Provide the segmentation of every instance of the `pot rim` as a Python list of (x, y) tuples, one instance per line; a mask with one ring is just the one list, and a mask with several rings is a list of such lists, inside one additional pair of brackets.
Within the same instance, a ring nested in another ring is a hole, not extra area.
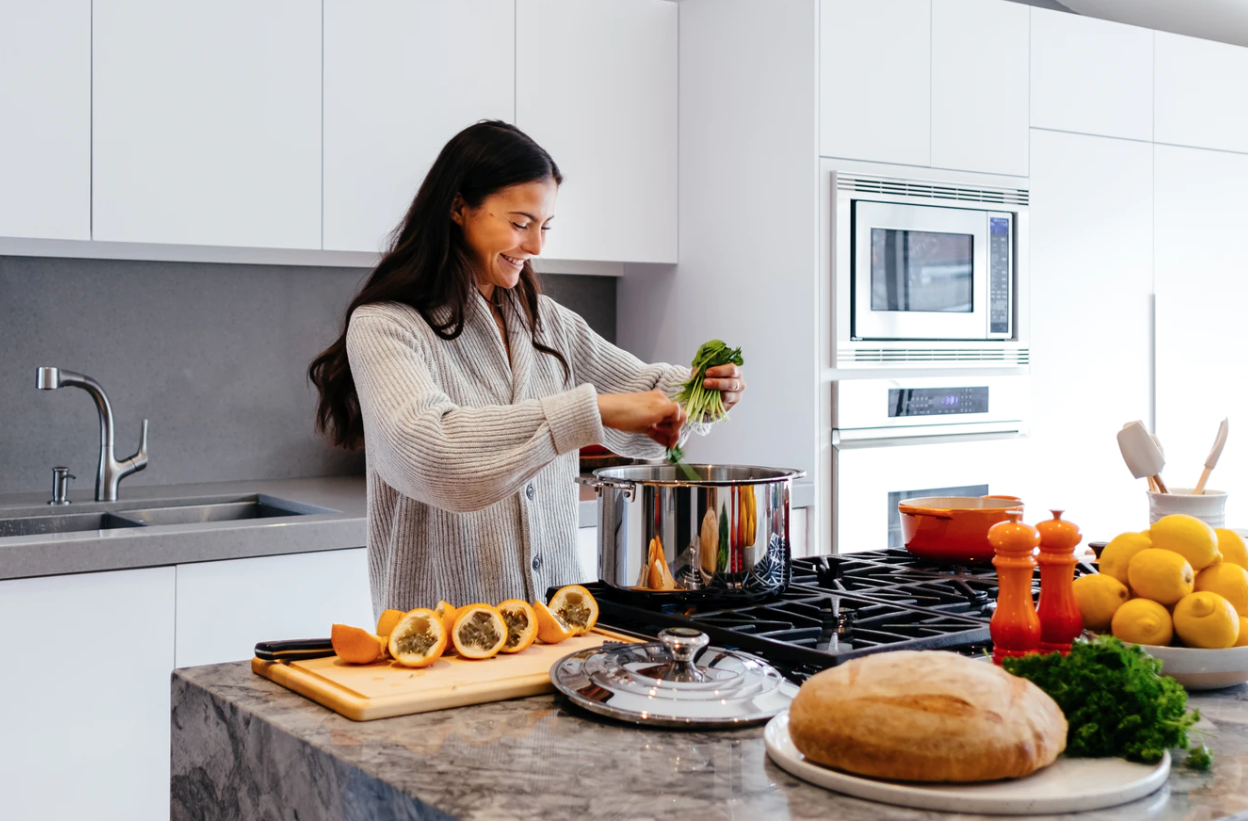
[(804, 477), (807, 473), (803, 470), (749, 465), (737, 465), (706, 463), (686, 463), (688, 467), (695, 470), (704, 469), (729, 468), (744, 470), (776, 472), (780, 475), (764, 478), (689, 480), (680, 478), (664, 479), (648, 479), (611, 475), (616, 472), (648, 470), (658, 467), (670, 467), (677, 471), (676, 466), (660, 464), (637, 465), (600, 468), (593, 471), (592, 477), (580, 476), (577, 482), (593, 488), (611, 487), (618, 488), (628, 488), (640, 486), (681, 487), (716, 487), (781, 483)]

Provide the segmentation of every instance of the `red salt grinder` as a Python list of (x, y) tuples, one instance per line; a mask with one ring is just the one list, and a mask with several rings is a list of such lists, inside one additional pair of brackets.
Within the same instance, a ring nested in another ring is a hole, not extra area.
[(1039, 650), (1041, 627), (1032, 596), (1031, 584), (1036, 561), (1032, 553), (1040, 541), (1040, 535), (1036, 528), (1021, 522), (1022, 512), (1017, 510), (1007, 511), (1007, 521), (997, 523), (988, 530), (988, 540), (995, 552), (993, 563), (997, 570), (998, 582), (997, 606), (990, 622), (990, 634), (994, 645), (993, 662), (999, 666), (1004, 658), (1022, 656)]
[(1074, 550), (1082, 538), (1079, 527), (1072, 522), (1061, 519), (1062, 510), (1052, 510), (1053, 519), (1039, 523), (1036, 527), (1040, 534), (1040, 552), (1038, 558), (1041, 576), (1041, 586), (1038, 614), (1041, 626), (1040, 651), (1044, 653), (1059, 652), (1064, 655), (1070, 651), (1072, 642), (1082, 631), (1082, 619), (1073, 594), (1073, 574), (1076, 561)]

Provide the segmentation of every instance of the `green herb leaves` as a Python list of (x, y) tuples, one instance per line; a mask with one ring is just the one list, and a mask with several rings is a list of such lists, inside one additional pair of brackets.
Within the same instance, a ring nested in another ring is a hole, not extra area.
[(740, 348), (730, 349), (720, 340), (712, 340), (705, 343), (698, 349), (691, 366), (693, 371), (689, 380), (682, 385), (674, 400), (685, 408), (690, 421), (711, 423), (721, 421), (726, 415), (720, 391), (707, 389), (703, 385), (708, 369), (728, 364), (743, 365), (743, 359)]
[(1199, 712), (1187, 710), (1187, 695), (1181, 685), (1169, 678), (1160, 676), (1161, 662), (1150, 656), (1139, 645), (1127, 645), (1111, 636), (1102, 636), (1090, 642), (1077, 641), (1065, 658), (1057, 653), (1005, 659), (1003, 666), (1008, 672), (1029, 679), (1051, 696), (1063, 711), (1069, 724), (1066, 754), (1071, 757), (1119, 756), (1144, 763), (1156, 763), (1170, 747), (1188, 748), (1188, 731), (1199, 718)]
[[(680, 386), (680, 391), (671, 398), (685, 409), (691, 423), (715, 423), (726, 417), (720, 391), (704, 388), (707, 369), (729, 364), (744, 365), (740, 348), (730, 349), (722, 340), (710, 340), (699, 348), (693, 360), (691, 378)], [(695, 482), (699, 476), (683, 462), (683, 454), (679, 448), (667, 450), (667, 460), (673, 464), (681, 465), (687, 478)]]

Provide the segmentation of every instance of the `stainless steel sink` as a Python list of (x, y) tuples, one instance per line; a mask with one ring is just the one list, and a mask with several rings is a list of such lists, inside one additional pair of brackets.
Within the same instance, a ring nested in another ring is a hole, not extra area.
[(153, 526), (184, 526), (209, 523), (281, 518), (334, 513), (339, 511), (256, 494), (242, 496), (157, 499), (117, 504), (110, 511), (38, 513), (33, 509), (20, 510), (14, 518), (0, 518), (0, 538)]
[(69, 514), (45, 515), (6, 519), (0, 519), (0, 538), (7, 537), (90, 531), (143, 526), (143, 523), (127, 519), (112, 513), (74, 513)]
[(265, 497), (258, 497), (250, 500), (192, 505), (183, 505), (120, 511), (120, 515), (145, 525), (157, 526), (164, 525), (180, 525), (213, 522), (286, 517), (335, 512), (331, 510), (292, 503)]

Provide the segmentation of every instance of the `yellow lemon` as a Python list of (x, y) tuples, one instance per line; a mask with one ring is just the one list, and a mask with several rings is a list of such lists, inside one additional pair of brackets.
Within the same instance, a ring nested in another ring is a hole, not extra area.
[(1149, 548), (1138, 553), (1131, 559), (1128, 569), (1129, 582), (1133, 592), (1139, 597), (1152, 600), (1162, 605), (1174, 604), (1193, 591), (1194, 575), (1192, 567), (1182, 555), (1171, 551), (1155, 548)]
[(1175, 607), (1173, 618), (1174, 628), (1184, 643), (1191, 647), (1216, 649), (1234, 646), (1238, 640), (1240, 629), (1239, 618), (1231, 604), (1220, 595), (1207, 591), (1193, 593), (1183, 598)]
[(1217, 537), (1218, 551), (1222, 554), (1224, 562), (1233, 563), (1248, 570), (1248, 546), (1242, 536), (1233, 530), (1222, 528), (1218, 528), (1214, 530)]
[(1140, 551), (1153, 547), (1149, 534), (1132, 532), (1121, 534), (1109, 542), (1102, 552), (1098, 565), (1101, 574), (1111, 576), (1123, 584), (1128, 584), (1128, 566), (1131, 559)]
[(1078, 578), (1074, 581), (1073, 592), (1076, 604), (1081, 614), (1084, 628), (1102, 633), (1109, 627), (1115, 613), (1129, 598), (1129, 592), (1125, 585), (1111, 576), (1103, 574), (1095, 574)]
[(1194, 587), (1195, 592), (1209, 591), (1218, 594), (1229, 602), (1238, 614), (1248, 615), (1248, 571), (1236, 564), (1228, 562), (1220, 562), (1201, 570), (1196, 576)]
[(1169, 644), (1173, 636), (1173, 627), (1170, 613), (1162, 605), (1148, 599), (1136, 598), (1125, 603), (1117, 609), (1112, 620), (1112, 634), (1124, 642), (1148, 645), (1165, 646)]
[(1183, 556), (1194, 570), (1198, 571), (1214, 563), (1216, 559), (1218, 540), (1213, 528), (1200, 519), (1184, 514), (1173, 514), (1164, 517), (1150, 527), (1153, 548), (1172, 551)]

